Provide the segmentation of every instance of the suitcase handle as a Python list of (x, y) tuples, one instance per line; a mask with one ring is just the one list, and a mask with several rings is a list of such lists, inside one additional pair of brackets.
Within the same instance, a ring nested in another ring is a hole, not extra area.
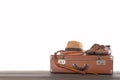
[(83, 71), (84, 71), (88, 68), (88, 64), (84, 64), (84, 66), (82, 67), (78, 67), (78, 65), (77, 64), (73, 64), (73, 67), (78, 70)]

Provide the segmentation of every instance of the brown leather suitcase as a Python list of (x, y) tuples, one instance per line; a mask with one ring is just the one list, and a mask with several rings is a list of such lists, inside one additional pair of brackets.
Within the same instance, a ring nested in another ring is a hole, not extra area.
[(61, 51), (59, 51), (54, 54), (56, 55), (51, 55), (50, 64), (50, 71), (53, 73), (79, 73), (84, 74), (88, 73), (97, 74), (113, 74), (113, 56), (109, 55), (85, 55), (86, 54), (82, 55), (64, 55), (60, 54), (62, 55), (58, 55), (56, 54), (60, 52), (61, 54)]

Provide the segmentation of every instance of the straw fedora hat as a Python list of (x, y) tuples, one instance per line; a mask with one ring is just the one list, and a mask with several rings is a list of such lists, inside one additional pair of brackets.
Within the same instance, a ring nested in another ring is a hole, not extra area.
[(67, 46), (66, 45), (65, 51), (82, 51), (82, 47), (83, 47), (82, 43), (77, 41), (68, 41)]

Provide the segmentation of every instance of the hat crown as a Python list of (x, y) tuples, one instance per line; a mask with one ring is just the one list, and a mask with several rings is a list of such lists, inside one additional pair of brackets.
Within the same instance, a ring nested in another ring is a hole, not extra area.
[(81, 48), (82, 50), (82, 43), (81, 43), (77, 41), (68, 41), (66, 48)]

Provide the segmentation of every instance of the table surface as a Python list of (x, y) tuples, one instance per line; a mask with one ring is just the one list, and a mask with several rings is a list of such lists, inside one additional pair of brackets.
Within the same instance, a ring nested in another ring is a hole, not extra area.
[(0, 71), (0, 80), (120, 80), (120, 72), (114, 72), (113, 75), (96, 75), (88, 74), (84, 75), (80, 74), (59, 74), (51, 73), (48, 71)]

